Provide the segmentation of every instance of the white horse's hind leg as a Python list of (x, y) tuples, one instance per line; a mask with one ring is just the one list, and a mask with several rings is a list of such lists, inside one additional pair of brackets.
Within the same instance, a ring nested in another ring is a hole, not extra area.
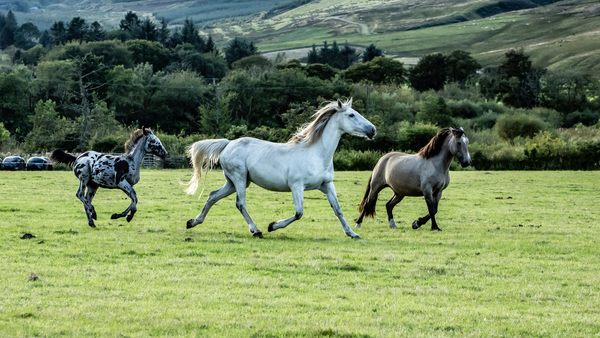
[(325, 193), (332, 208), (335, 214), (338, 218), (343, 228), (346, 235), (352, 238), (362, 238), (358, 234), (354, 233), (348, 224), (343, 215), (343, 213), (339, 204), (333, 182), (328, 183), (324, 184), (318, 189), (324, 193)]
[(269, 225), (268, 230), (270, 232), (286, 227), (293, 222), (300, 219), (303, 215), (303, 196), (304, 190), (302, 186), (292, 189), (293, 200), (295, 207), (295, 215), (286, 219), (277, 221), (278, 222), (273, 222)]
[(231, 181), (228, 178), (225, 185), (219, 189), (211, 192), (200, 214), (194, 219), (188, 220), (187, 225), (187, 229), (194, 227), (199, 224), (203, 223), (206, 216), (212, 206), (221, 199), (226, 197), (230, 195), (235, 191), (235, 187)]

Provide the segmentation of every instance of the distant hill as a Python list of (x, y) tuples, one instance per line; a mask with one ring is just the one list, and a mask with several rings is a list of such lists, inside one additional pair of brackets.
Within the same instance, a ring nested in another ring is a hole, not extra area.
[[(0, 0), (0, 11), (4, 12), (12, 8), (20, 23), (32, 21), (42, 28), (49, 27), (53, 21), (62, 20), (67, 21), (76, 16), (81, 16), (89, 22), (97, 20), (103, 23), (107, 30), (114, 29), (128, 10), (157, 19), (164, 16), (171, 26), (179, 26), (187, 16), (199, 24), (202, 34), (211, 35), (221, 47), (236, 36), (244, 36), (256, 42), (261, 51), (268, 51), (299, 48), (334, 40), (365, 46), (374, 43), (391, 54), (417, 58), (425, 54), (463, 49), (469, 51), (484, 65), (499, 63), (508, 49), (523, 47), (537, 65), (554, 69), (575, 70), (600, 75), (600, 0), (471, 0), (233, 0), (200, 0), (190, 1), (160, 0), (135, 1), (111, 0), (20, 0), (16, 1)], [(304, 53), (285, 51), (295, 57)]]

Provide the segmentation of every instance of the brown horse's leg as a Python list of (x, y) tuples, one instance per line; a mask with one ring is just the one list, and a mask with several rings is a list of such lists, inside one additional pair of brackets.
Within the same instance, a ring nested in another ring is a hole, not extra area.
[(413, 222), (412, 227), (413, 229), (417, 229), (428, 222), (431, 217), (428, 213), (427, 215), (418, 219)]
[(389, 224), (390, 228), (397, 228), (397, 226), (392, 213), (394, 207), (402, 200), (404, 196), (398, 196), (397, 194), (393, 194), (395, 195), (390, 199), (386, 205), (386, 209), (387, 211)]

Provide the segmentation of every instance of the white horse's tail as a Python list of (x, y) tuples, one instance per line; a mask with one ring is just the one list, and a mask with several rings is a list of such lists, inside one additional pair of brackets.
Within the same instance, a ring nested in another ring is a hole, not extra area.
[(192, 196), (196, 191), (200, 183), (203, 170), (207, 171), (211, 169), (218, 161), (221, 153), (230, 142), (228, 139), (212, 139), (210, 140), (206, 140), (195, 142), (188, 148), (187, 153), (190, 158), (194, 170), (194, 174), (191, 180), (186, 184), (188, 187), (185, 191)]

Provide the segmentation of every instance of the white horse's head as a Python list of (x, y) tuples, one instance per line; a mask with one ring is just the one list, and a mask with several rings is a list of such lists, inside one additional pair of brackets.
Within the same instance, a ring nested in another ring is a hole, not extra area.
[(355, 135), (368, 137), (369, 139), (373, 139), (376, 134), (376, 129), (374, 125), (352, 108), (352, 99), (351, 99), (345, 103), (338, 99), (336, 108), (338, 113), (333, 116), (332, 120), (337, 122), (343, 132)]
[(466, 136), (464, 131), (462, 127), (458, 128), (460, 129), (449, 128), (452, 133), (452, 138), (449, 142), (449, 149), (452, 154), (458, 159), (461, 164), (462, 168), (469, 166), (471, 163), (471, 158), (468, 149), (469, 140)]
[(142, 128), (144, 136), (146, 136), (145, 152), (151, 153), (156, 155), (163, 159), (169, 154), (164, 147), (161, 142), (152, 132), (150, 128)]

